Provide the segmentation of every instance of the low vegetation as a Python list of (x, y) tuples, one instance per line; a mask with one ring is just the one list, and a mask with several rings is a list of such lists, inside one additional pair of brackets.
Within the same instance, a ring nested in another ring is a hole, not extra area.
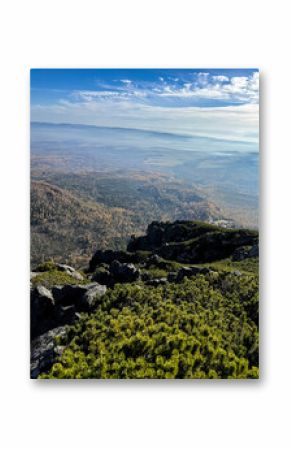
[(82, 316), (81, 320), (69, 328), (67, 335), (58, 342), (66, 348), (59, 360), (43, 378), (189, 378), (231, 378), (235, 379), (258, 378), (258, 288), (257, 275), (245, 275), (238, 277), (225, 271), (214, 275), (205, 276), (201, 275), (193, 279), (186, 279), (180, 284), (171, 284), (157, 288), (134, 285), (118, 285), (104, 296), (102, 302), (93, 314)]
[[(209, 254), (205, 252), (200, 264), (185, 265), (175, 260), (167, 260), (157, 255), (151, 241), (150, 252), (143, 252), (137, 257), (134, 252), (99, 252), (92, 259), (90, 266), (94, 273), (85, 275), (85, 282), (92, 276), (96, 275), (105, 280), (115, 262), (109, 263), (114, 257), (122, 259), (119, 266), (133, 269), (132, 258), (136, 257), (135, 269), (139, 270), (139, 278), (121, 284), (112, 282), (104, 295), (97, 301), (95, 309), (90, 313), (82, 313), (77, 321), (67, 328), (66, 334), (56, 338), (55, 343), (62, 349), (61, 354), (49, 370), (39, 377), (46, 379), (95, 378), (112, 379), (116, 378), (199, 379), (257, 379), (259, 375), (259, 304), (258, 257), (248, 257), (249, 252), (242, 253), (245, 258), (238, 261), (234, 257), (237, 244), (231, 246), (232, 254), (226, 258), (221, 258), (212, 262)], [(234, 232), (193, 223), (177, 222), (173, 224), (176, 233), (170, 233), (166, 243), (172, 243), (176, 239), (181, 244), (180, 229), (185, 240), (188, 236), (184, 229), (192, 227), (196, 239), (219, 232), (223, 237), (233, 234), (240, 244), (241, 235), (247, 239), (252, 238), (253, 247), (257, 244), (258, 232), (234, 230)], [(59, 276), (51, 264), (44, 264), (41, 268), (49, 270), (37, 276)], [(164, 225), (154, 223), (156, 236)], [(152, 225), (147, 234), (152, 235)], [(159, 241), (155, 249), (160, 248)]]

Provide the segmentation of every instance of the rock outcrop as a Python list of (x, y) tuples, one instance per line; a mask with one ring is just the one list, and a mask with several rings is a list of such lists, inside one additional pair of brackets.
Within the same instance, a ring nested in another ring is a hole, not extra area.
[(64, 348), (55, 344), (55, 337), (62, 336), (65, 334), (65, 327), (58, 327), (51, 330), (32, 340), (31, 345), (30, 357), (31, 361), (30, 368), (30, 377), (35, 380), (40, 374), (49, 370), (52, 365), (55, 361), (58, 355), (60, 355)]
[(248, 258), (259, 257), (259, 246), (258, 244), (254, 244), (254, 245), (250, 247), (248, 246), (244, 246), (236, 249), (234, 252), (232, 257), (234, 261), (240, 261)]
[(55, 301), (52, 294), (50, 290), (49, 290), (43, 286), (37, 286), (31, 290), (31, 332), (32, 338), (54, 327), (54, 324), (57, 320)]
[(176, 279), (176, 282), (182, 282), (182, 280), (186, 277), (191, 277), (199, 275), (197, 274), (201, 274), (205, 275), (213, 271), (208, 268), (204, 267), (183, 267), (178, 271)]
[(37, 286), (31, 289), (31, 336), (34, 338), (56, 327), (72, 323), (78, 316), (78, 312), (88, 312), (94, 308), (100, 298), (106, 293), (106, 286), (95, 283), (81, 285), (74, 285), (54, 286), (49, 290), (42, 286)]
[(134, 264), (130, 263), (121, 263), (115, 259), (110, 266), (110, 272), (113, 277), (114, 281), (114, 283), (128, 283), (137, 281), (140, 277), (140, 270), (136, 268)]
[(184, 242), (221, 228), (205, 223), (194, 221), (176, 221), (172, 223), (168, 222), (162, 222), (154, 221), (148, 226), (146, 234), (147, 235), (131, 239), (126, 250), (130, 251), (147, 250), (152, 250), (154, 251), (167, 243), (176, 242)]
[(89, 263), (89, 267), (88, 272), (93, 273), (96, 269), (96, 268), (102, 265), (109, 265), (113, 263), (111, 262), (117, 261), (121, 263), (141, 263), (146, 261), (150, 253), (141, 251), (132, 252), (126, 251), (102, 250), (97, 250), (93, 256)]
[[(245, 229), (227, 229), (205, 223), (193, 222), (177, 221), (173, 223), (164, 223), (154, 222), (148, 226), (146, 235), (138, 238), (134, 238), (128, 245), (128, 251), (148, 250), (165, 259), (176, 261), (180, 263), (203, 263), (223, 259), (232, 256), (237, 248), (245, 246), (250, 246), (256, 248), (258, 241), (258, 232)], [(254, 258), (254, 255), (249, 256)]]
[(168, 279), (165, 277), (161, 277), (163, 278), (157, 278), (146, 281), (145, 284), (148, 285), (155, 287), (157, 287), (161, 285), (166, 285), (168, 283)]
[(72, 267), (68, 265), (64, 264), (56, 263), (55, 265), (58, 270), (64, 272), (73, 278), (79, 281), (83, 281), (84, 279), (84, 277), (77, 271)]

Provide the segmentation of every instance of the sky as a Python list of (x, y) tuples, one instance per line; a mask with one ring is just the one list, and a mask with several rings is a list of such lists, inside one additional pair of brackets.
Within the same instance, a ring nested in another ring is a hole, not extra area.
[(31, 122), (65, 123), (146, 130), (158, 132), (169, 132), (173, 134), (207, 139), (207, 146), (211, 140), (221, 139), (232, 143), (233, 151), (237, 142), (244, 142), (251, 151), (258, 151), (259, 117), (259, 74), (257, 69), (51, 69), (31, 69)]

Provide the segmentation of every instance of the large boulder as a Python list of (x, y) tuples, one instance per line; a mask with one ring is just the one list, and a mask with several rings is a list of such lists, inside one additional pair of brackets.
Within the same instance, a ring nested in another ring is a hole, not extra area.
[(111, 282), (111, 275), (109, 270), (102, 266), (98, 267), (97, 268), (93, 274), (91, 275), (91, 279), (96, 282), (103, 285), (109, 285)]
[(32, 340), (31, 344), (31, 348), (30, 355), (31, 353), (30, 376), (32, 379), (36, 379), (40, 374), (49, 370), (52, 365), (56, 360), (57, 356), (60, 355), (64, 348), (56, 345), (55, 341), (55, 337), (65, 335), (65, 326), (55, 328)]
[(31, 336), (34, 338), (56, 327), (66, 324), (70, 324), (79, 317), (79, 312), (88, 312), (94, 308), (106, 291), (106, 287), (97, 283), (92, 283), (85, 285), (74, 285), (54, 286), (51, 291), (42, 286), (37, 286), (31, 289)]
[(70, 305), (66, 306), (60, 306), (58, 309), (58, 321), (61, 323), (70, 324), (74, 322), (74, 321), (77, 317), (76, 313), (76, 309), (75, 305)]
[(130, 263), (134, 261), (134, 254), (132, 254), (126, 251), (103, 250), (97, 250), (92, 258), (89, 263), (89, 272), (93, 272), (95, 270), (97, 266), (104, 263), (106, 264), (110, 264), (115, 260), (117, 260), (122, 263)]
[(88, 311), (94, 308), (97, 304), (102, 296), (106, 293), (106, 289), (107, 289), (105, 285), (100, 285), (96, 283), (97, 284), (92, 284), (87, 290), (80, 298), (78, 304), (79, 310), (86, 311)]
[(260, 245), (257, 244), (253, 245), (249, 252), (249, 256), (250, 258), (259, 257), (259, 246)]
[(71, 273), (75, 271), (76, 270), (72, 267), (68, 265), (59, 263), (55, 263), (55, 267), (60, 271), (63, 271), (68, 273), (69, 272)]
[(55, 302), (51, 291), (43, 286), (37, 286), (31, 289), (31, 334), (32, 338), (44, 332), (53, 327), (56, 319), (56, 311)]
[(93, 306), (97, 303), (99, 298), (103, 296), (106, 292), (106, 287), (95, 282), (90, 284), (78, 285), (73, 285), (55, 286), (52, 288), (52, 292), (55, 299), (57, 305), (62, 306), (68, 306), (73, 305), (77, 312), (86, 312), (93, 308)]
[(104, 266), (105, 263), (109, 265), (116, 260), (121, 263), (145, 263), (147, 259), (151, 253), (147, 251), (139, 251), (133, 252), (118, 250), (120, 251), (110, 250), (97, 250), (92, 258), (89, 263), (88, 272), (93, 273), (97, 267)]
[(60, 271), (64, 272), (73, 278), (79, 281), (82, 281), (84, 278), (81, 274), (72, 267), (68, 265), (59, 263), (55, 263), (55, 267), (56, 267), (58, 271)]
[(129, 283), (137, 281), (140, 277), (140, 270), (136, 268), (134, 264), (130, 263), (121, 263), (115, 259), (110, 266), (110, 272), (113, 277), (114, 281), (114, 283)]
[(258, 257), (259, 255), (259, 245), (257, 244), (252, 245), (254, 246), (243, 246), (236, 249), (233, 253), (232, 257), (233, 261), (241, 261), (245, 259), (250, 258)]
[(53, 287), (52, 288), (52, 293), (55, 299), (56, 304), (62, 306), (75, 305), (79, 302), (79, 298), (83, 296), (87, 290), (89, 284), (87, 285), (82, 285), (68, 284), (66, 285), (57, 285)]

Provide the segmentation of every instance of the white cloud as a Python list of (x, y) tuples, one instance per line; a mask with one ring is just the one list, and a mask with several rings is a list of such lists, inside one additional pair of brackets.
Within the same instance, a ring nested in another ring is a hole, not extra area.
[(254, 104), (212, 108), (191, 107), (187, 108), (180, 107), (170, 108), (131, 103), (127, 101), (108, 101), (100, 102), (88, 101), (83, 103), (66, 102), (55, 106), (33, 106), (31, 112), (32, 121), (44, 121), (58, 123), (64, 122), (95, 125), (100, 126), (133, 128), (153, 131), (168, 132), (186, 135), (247, 142), (258, 145), (258, 105)]
[(171, 102), (171, 106), (191, 106), (198, 105), (203, 100), (221, 102), (219, 106), (224, 106), (225, 102), (229, 104), (237, 104), (258, 103), (259, 97), (259, 76), (258, 72), (254, 72), (251, 76), (241, 76), (229, 77), (222, 75), (216, 75), (212, 76), (208, 73), (201, 72), (194, 76), (194, 80), (187, 80), (182, 82), (177, 78), (172, 82), (166, 81), (163, 77), (159, 77), (159, 82), (138, 84), (126, 79), (120, 80), (121, 84), (106, 87), (102, 89), (94, 90), (82, 90), (73, 92), (72, 97), (76, 101), (104, 101), (113, 99), (117, 102), (122, 101), (134, 101), (151, 104), (166, 106)]
[[(241, 141), (258, 147), (258, 123), (259, 109), (258, 105), (259, 87), (259, 74), (255, 72), (250, 76), (242, 76), (229, 78), (225, 76), (212, 76), (208, 73), (199, 73), (192, 79), (184, 81), (178, 80), (178, 84), (165, 81), (140, 85), (129, 80), (122, 80), (122, 85), (106, 87), (101, 90), (82, 90), (73, 92), (70, 96), (59, 101), (55, 104), (43, 105), (32, 105), (31, 114), (32, 121), (44, 121), (56, 123), (64, 122), (95, 125), (100, 126), (134, 128), (212, 138), (236, 141)], [(199, 104), (201, 100), (213, 101), (220, 107), (198, 107), (193, 105)], [(225, 102), (232, 106), (224, 106)]]
[(230, 78), (222, 76), (215, 76), (209, 77), (209, 73), (202, 73), (198, 74), (197, 81), (190, 83), (186, 83), (181, 87), (171, 87), (164, 89), (159, 95), (164, 97), (169, 96), (179, 98), (214, 99), (218, 100), (229, 101), (236, 103), (258, 103), (259, 87), (259, 74), (255, 71), (251, 76), (247, 77), (243, 76)]
[(176, 84), (176, 81), (172, 83), (165, 81), (164, 77), (159, 77), (159, 83), (149, 83), (141, 85), (135, 84), (129, 80), (121, 80), (122, 86), (111, 87), (111, 89), (91, 91), (82, 91), (74, 92), (73, 97), (87, 101), (108, 99), (113, 98), (117, 101), (140, 99), (143, 103), (145, 100), (150, 104), (165, 101), (166, 98), (173, 100), (187, 100), (186, 106), (191, 106), (187, 102), (191, 99), (196, 104), (202, 100), (213, 100), (237, 104), (258, 103), (259, 93), (259, 76), (258, 72), (254, 72), (251, 76), (241, 76), (229, 77), (222, 75), (217, 75), (211, 76), (209, 73), (199, 72), (191, 82), (187, 80), (182, 83)]
[(229, 81), (229, 78), (226, 76), (222, 75), (218, 75), (216, 76), (212, 76), (212, 80), (214, 81), (221, 82), (225, 82)]

